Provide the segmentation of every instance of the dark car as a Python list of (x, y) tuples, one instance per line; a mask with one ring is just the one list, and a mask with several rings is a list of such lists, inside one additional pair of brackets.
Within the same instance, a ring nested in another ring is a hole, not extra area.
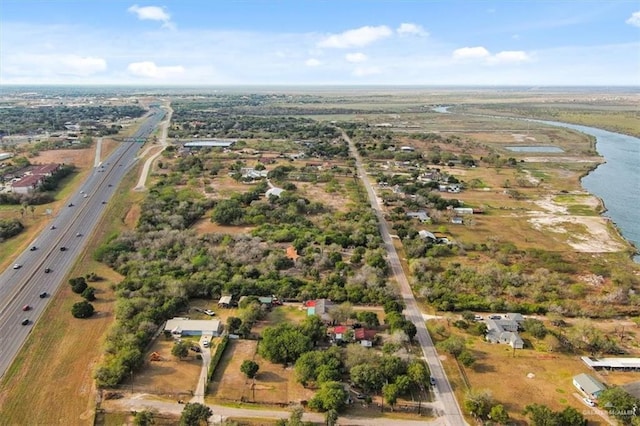
[(201, 348), (198, 346), (192, 346), (190, 349), (195, 352), (198, 353), (202, 352), (201, 351)]
[(44, 269), (44, 273), (50, 273), (51, 271), (51, 269), (47, 267), (47, 268)]
[(40, 298), (46, 298), (48, 294), (47, 292), (41, 292), (39, 295)]
[(112, 184), (108, 184), (108, 187), (112, 187)]
[(68, 207), (72, 207), (75, 205), (73, 203), (69, 203)]
[(29, 319), (26, 319), (26, 318), (22, 320), (21, 324), (24, 325), (28, 325), (29, 323)]
[(56, 226), (53, 225), (49, 228), (52, 230), (56, 229)]
[(102, 204), (106, 204), (106, 200), (105, 202), (103, 199)]
[(65, 251), (68, 249), (64, 246), (61, 246), (60, 249), (60, 251)]
[(32, 246), (30, 249), (30, 251), (36, 251), (37, 249), (37, 247), (36, 246)]

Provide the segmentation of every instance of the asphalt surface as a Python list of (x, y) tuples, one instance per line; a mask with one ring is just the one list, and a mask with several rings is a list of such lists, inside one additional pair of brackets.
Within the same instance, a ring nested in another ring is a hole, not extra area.
[[(13, 269), (13, 265), (0, 275), (0, 378), (4, 375), (26, 340), (32, 328), (44, 311), (52, 296), (65, 281), (78, 256), (82, 253), (106, 206), (122, 179), (136, 161), (136, 155), (142, 144), (131, 140), (146, 140), (165, 115), (165, 111), (153, 107), (130, 141), (121, 143), (108, 158), (95, 168), (82, 184), (79, 191), (67, 200), (67, 205), (56, 212), (52, 212), (50, 221), (40, 235), (31, 243), (26, 251), (17, 255), (14, 263), (21, 266), (17, 269)], [(46, 297), (40, 298), (42, 292), (46, 292)], [(46, 268), (50, 269), (50, 273), (45, 273)], [(26, 320), (29, 324), (21, 325)], [(23, 310), (27, 305), (29, 310)]]
[(388, 260), (394, 276), (400, 288), (401, 296), (406, 306), (404, 313), (406, 318), (414, 323), (417, 329), (416, 338), (420, 345), (425, 359), (431, 372), (431, 376), (435, 379), (435, 394), (442, 407), (440, 413), (448, 424), (454, 426), (467, 425), (449, 382), (447, 378), (431, 338), (427, 330), (423, 316), (416, 301), (391, 238), (388, 225), (385, 219), (378, 199), (369, 179), (357, 149), (346, 133), (342, 132), (344, 139), (348, 142), (351, 154), (356, 160), (357, 171), (366, 189), (370, 201), (371, 207), (375, 213), (379, 224), (379, 228), (388, 256)]

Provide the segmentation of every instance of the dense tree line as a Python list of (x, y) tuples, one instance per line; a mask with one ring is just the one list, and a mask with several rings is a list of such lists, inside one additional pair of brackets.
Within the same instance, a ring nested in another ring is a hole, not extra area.
[(0, 242), (17, 235), (24, 230), (24, 226), (20, 220), (13, 218), (15, 219), (0, 219)]
[(116, 121), (127, 117), (134, 118), (140, 117), (147, 111), (136, 105), (110, 106), (105, 105), (95, 106), (83, 105), (85, 106), (55, 106), (29, 107), (15, 106), (11, 108), (0, 108), (0, 133), (5, 134), (25, 134), (43, 131), (53, 132), (65, 130), (65, 123), (70, 122), (75, 124), (85, 122), (92, 125), (94, 121)]

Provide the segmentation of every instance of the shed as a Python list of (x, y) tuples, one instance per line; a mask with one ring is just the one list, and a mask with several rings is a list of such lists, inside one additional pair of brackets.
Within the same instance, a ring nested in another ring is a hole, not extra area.
[(583, 373), (573, 377), (573, 383), (575, 387), (581, 391), (588, 397), (597, 398), (606, 389), (605, 385), (596, 379), (592, 376), (588, 374)]
[(284, 189), (275, 187), (273, 187), (266, 191), (265, 195), (267, 199), (268, 198), (271, 196), (280, 197), (281, 195), (284, 191)]
[(218, 304), (219, 307), (227, 308), (231, 306), (232, 300), (232, 296), (222, 296), (219, 301)]

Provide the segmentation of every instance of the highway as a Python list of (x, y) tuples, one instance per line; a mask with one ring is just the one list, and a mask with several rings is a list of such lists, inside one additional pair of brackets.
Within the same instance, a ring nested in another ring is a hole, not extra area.
[[(60, 286), (66, 284), (66, 279), (77, 258), (83, 251), (110, 199), (118, 187), (122, 179), (135, 163), (137, 153), (143, 144), (135, 141), (146, 140), (165, 115), (165, 111), (153, 106), (132, 137), (118, 146), (111, 155), (95, 168), (82, 184), (78, 192), (74, 193), (60, 210), (52, 214), (50, 221), (40, 235), (31, 243), (26, 251), (17, 255), (13, 263), (21, 266), (14, 270), (13, 265), (0, 275), (0, 378), (5, 374), (26, 340), (31, 330)], [(28, 325), (22, 325), (23, 320), (28, 320)], [(28, 304), (29, 310), (22, 310)], [(41, 297), (45, 291), (47, 297)]]
[(357, 171), (366, 189), (372, 207), (378, 220), (380, 232), (387, 252), (389, 265), (400, 288), (401, 296), (406, 306), (404, 313), (407, 319), (413, 322), (417, 330), (416, 336), (428, 365), (432, 376), (436, 380), (435, 390), (436, 398), (441, 404), (442, 409), (438, 414), (443, 416), (448, 425), (455, 426), (467, 425), (449, 382), (447, 378), (434, 345), (427, 330), (424, 318), (416, 301), (391, 238), (388, 225), (384, 217), (380, 204), (363, 165), (362, 160), (355, 146), (343, 130), (342, 137), (348, 142), (350, 151), (356, 162)]

